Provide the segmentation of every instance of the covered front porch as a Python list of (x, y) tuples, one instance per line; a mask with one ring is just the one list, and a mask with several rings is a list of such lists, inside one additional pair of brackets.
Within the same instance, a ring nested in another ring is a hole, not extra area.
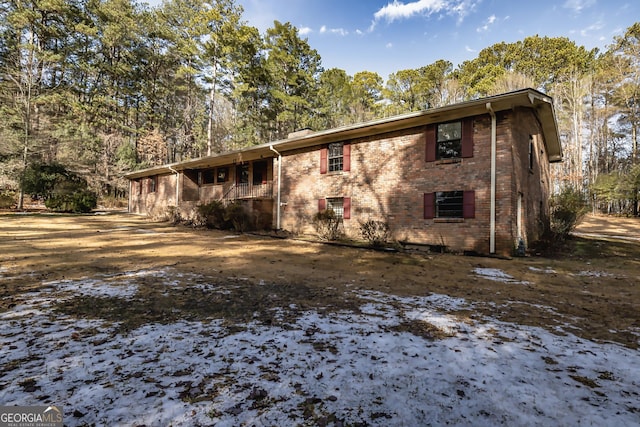
[(260, 160), (243, 162), (240, 164), (224, 165), (194, 169), (187, 169), (183, 171), (181, 200), (187, 202), (197, 202), (204, 204), (214, 201), (230, 202), (235, 200), (254, 199), (272, 199), (274, 195), (273, 166), (271, 159), (267, 160)]
[(279, 154), (268, 145), (263, 145), (249, 150), (232, 152), (179, 163), (166, 165), (133, 172), (127, 175), (131, 183), (129, 211), (162, 218), (169, 210), (176, 211), (183, 218), (195, 218), (199, 206), (217, 202), (227, 205), (234, 202), (240, 203), (251, 217), (260, 218), (259, 223), (276, 227), (272, 218), (277, 217), (275, 209), (277, 193), (277, 178), (274, 173), (274, 160)]

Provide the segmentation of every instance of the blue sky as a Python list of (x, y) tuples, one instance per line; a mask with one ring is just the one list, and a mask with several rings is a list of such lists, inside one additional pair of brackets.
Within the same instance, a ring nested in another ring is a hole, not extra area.
[[(307, 38), (310, 46), (319, 52), (324, 69), (341, 68), (351, 75), (364, 70), (377, 72), (386, 81), (389, 74), (404, 69), (417, 68), (445, 58), (456, 66), (477, 56), (479, 51), (501, 41), (514, 42), (535, 35), (554, 37), (566, 37), (589, 49), (596, 47), (604, 50), (613, 40), (614, 36), (623, 34), (627, 28), (640, 19), (640, 0), (630, 0), (417, 0), (236, 0), (244, 9), (243, 19), (263, 33), (273, 25), (274, 20), (289, 22), (299, 29), (301, 37)], [(159, 0), (149, 0), (153, 4)]]

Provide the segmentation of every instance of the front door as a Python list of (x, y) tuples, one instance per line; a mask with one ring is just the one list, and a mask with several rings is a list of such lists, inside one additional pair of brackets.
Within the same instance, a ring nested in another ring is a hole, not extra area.
[(237, 165), (236, 168), (236, 184), (247, 184), (249, 181), (249, 164), (245, 163), (246, 164)]

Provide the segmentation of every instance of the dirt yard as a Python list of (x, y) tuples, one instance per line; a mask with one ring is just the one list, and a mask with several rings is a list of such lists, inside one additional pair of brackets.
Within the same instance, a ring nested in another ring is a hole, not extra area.
[(97, 305), (95, 301), (74, 301), (59, 308), (65, 312), (124, 318), (124, 326), (129, 328), (170, 317), (176, 307), (188, 311), (193, 318), (223, 317), (230, 322), (243, 322), (257, 315), (266, 323), (273, 321), (271, 308), (294, 304), (301, 309), (335, 310), (356, 308), (356, 304), (343, 291), (357, 289), (379, 291), (400, 296), (426, 296), (434, 293), (463, 298), (474, 304), (475, 311), (461, 314), (471, 317), (484, 315), (524, 325), (540, 326), (556, 333), (568, 332), (590, 340), (615, 342), (631, 348), (638, 348), (640, 333), (640, 220), (591, 216), (586, 218), (564, 250), (551, 257), (534, 255), (511, 260), (418, 252), (394, 253), (251, 235), (237, 235), (226, 232), (193, 229), (152, 222), (142, 217), (123, 214), (80, 216), (26, 214), (0, 216), (0, 273), (3, 285), (0, 291), (0, 312), (12, 307), (23, 293), (31, 292), (52, 280), (89, 278), (99, 275), (115, 275), (137, 270), (170, 267), (178, 274), (196, 274), (213, 282), (234, 282), (237, 287), (233, 300), (209, 300), (186, 295), (159, 296), (151, 287), (145, 303), (124, 311)]
[(234, 426), (273, 425), (323, 426), (453, 425), (468, 426), (523, 425), (639, 425), (640, 255), (640, 222), (630, 219), (587, 217), (575, 236), (550, 255), (505, 259), (419, 252), (386, 252), (291, 239), (194, 229), (153, 222), (141, 217), (114, 213), (83, 216), (32, 214), (0, 216), (0, 405), (57, 407), (69, 426)]

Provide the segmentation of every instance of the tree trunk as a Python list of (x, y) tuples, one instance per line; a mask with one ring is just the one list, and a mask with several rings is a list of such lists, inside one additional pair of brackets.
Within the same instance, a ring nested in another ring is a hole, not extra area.
[[(23, 170), (22, 177), (26, 173), (28, 154), (28, 144), (27, 146), (28, 136), (26, 131), (25, 134), (25, 143), (23, 153), (23, 165), (22, 163)], [(24, 192), (22, 184), (20, 184), (20, 188), (17, 208), (18, 210), (22, 210), (24, 206)]]
[[(29, 46), (26, 76), (27, 78), (25, 83), (24, 96), (24, 105), (25, 109), (23, 117), (24, 117), (24, 142), (22, 164), (22, 178), (24, 177), (28, 164), (29, 143), (31, 126), (31, 108), (32, 86), (34, 81), (33, 70), (33, 65), (35, 61), (35, 54), (33, 46), (34, 38), (33, 32), (30, 32), (29, 37)], [(21, 183), (17, 209), (22, 210), (24, 206), (24, 191)]]
[(212, 86), (209, 97), (210, 104), (209, 107), (208, 123), (207, 130), (207, 156), (211, 156), (213, 149), (213, 130), (214, 118), (215, 96), (215, 89), (217, 74), (217, 67), (214, 63), (213, 70)]
[[(637, 164), (638, 158), (638, 152), (637, 131), (637, 127), (635, 123), (632, 123), (632, 142), (633, 144), (632, 163), (634, 166)], [(638, 195), (640, 188), (636, 184), (633, 189), (633, 205), (632, 209), (634, 218), (638, 216)]]

